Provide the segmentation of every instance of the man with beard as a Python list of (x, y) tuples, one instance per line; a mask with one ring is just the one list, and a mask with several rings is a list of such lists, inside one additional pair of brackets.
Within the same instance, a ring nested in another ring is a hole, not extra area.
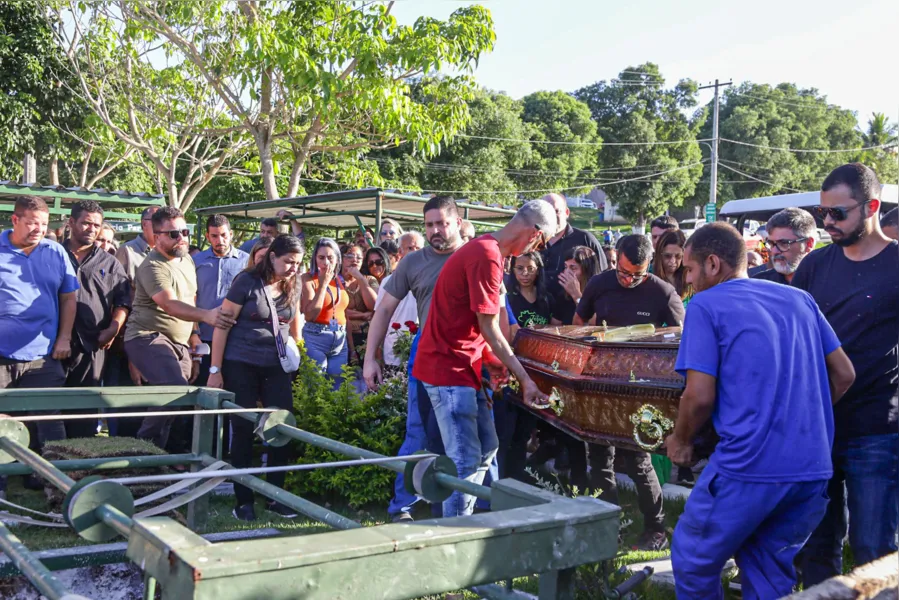
[[(69, 221), (71, 237), (62, 242), (78, 278), (80, 286), (77, 292), (77, 309), (73, 331), (72, 356), (63, 363), (67, 370), (66, 387), (97, 387), (101, 386), (105, 365), (106, 353), (124, 325), (131, 305), (131, 286), (124, 269), (114, 256), (95, 244), (103, 225), (103, 208), (95, 201), (81, 201), (73, 205)], [(96, 434), (96, 420), (78, 419), (65, 422), (68, 438), (90, 437)]]
[(803, 550), (802, 571), (805, 588), (842, 573), (842, 545), (848, 526), (849, 540), (856, 564), (865, 564), (898, 550), (895, 539), (899, 517), (899, 354), (899, 244), (882, 233), (879, 220), (881, 186), (873, 171), (859, 162), (838, 167), (825, 179), (817, 212), (834, 243), (815, 251), (803, 260), (791, 284), (810, 293), (838, 336), (857, 373), (855, 382), (835, 409), (835, 437), (833, 445), (833, 476), (828, 487), (830, 502), (825, 516)]
[[(384, 342), (392, 316), (400, 303), (410, 292), (415, 299), (418, 311), (419, 331), (423, 329), (428, 317), (432, 294), (438, 277), (447, 260), (462, 244), (460, 233), (462, 222), (455, 200), (449, 196), (439, 196), (429, 199), (423, 210), (428, 246), (406, 256), (399, 262), (396, 270), (382, 288), (385, 292), (381, 298), (369, 327), (363, 373), (368, 389), (374, 389), (382, 382), (381, 370), (376, 358), (377, 349)], [(415, 378), (410, 376), (408, 387), (408, 402), (406, 436), (400, 451), (401, 455), (424, 450), (427, 442), (425, 428), (418, 402), (429, 403), (428, 398), (421, 385)], [(396, 479), (395, 496), (391, 501), (388, 511), (394, 521), (412, 521), (410, 510), (417, 498), (405, 490), (402, 472)], [(413, 341), (408, 368), (410, 374), (417, 351), (419, 335)], [(439, 315), (441, 319), (449, 315)]]
[[(137, 372), (137, 384), (142, 379), (152, 385), (186, 386), (197, 378), (198, 370), (194, 369), (188, 344), (196, 323), (203, 323), (215, 327), (229, 328), (236, 322), (216, 308), (206, 310), (195, 307), (197, 288), (196, 270), (193, 261), (188, 254), (189, 231), (181, 211), (173, 207), (163, 207), (151, 216), (156, 245), (137, 270), (135, 280), (136, 287), (132, 311), (127, 322), (125, 338), (125, 350), (132, 365)], [(136, 436), (150, 441), (165, 449), (173, 417), (157, 417), (147, 416)]]
[(814, 218), (807, 212), (798, 208), (787, 208), (775, 214), (768, 220), (766, 225), (768, 236), (765, 242), (771, 256), (773, 267), (750, 276), (754, 279), (761, 279), (783, 284), (789, 284), (803, 259), (814, 249), (816, 241), (816, 226)]
[[(232, 233), (228, 219), (223, 215), (211, 215), (206, 222), (206, 239), (211, 246), (192, 257), (196, 267), (197, 291), (196, 307), (202, 309), (213, 309), (219, 307), (229, 291), (234, 278), (246, 267), (249, 255), (245, 252), (232, 246)], [(213, 327), (201, 322), (198, 331), (199, 336), (191, 340), (190, 348), (195, 348), (200, 341), (212, 346)], [(210, 364), (210, 354), (205, 354), (202, 358), (197, 384), (201, 386), (205, 385)]]
[(675, 368), (686, 379), (674, 431), (666, 440), (667, 455), (677, 465), (693, 464), (693, 438), (711, 417), (721, 439), (690, 495), (673, 537), (672, 562), (678, 598), (722, 600), (721, 572), (727, 560), (733, 555), (742, 574), (743, 598), (773, 599), (789, 595), (796, 580), (792, 562), (799, 549), (823, 516), (827, 503), (825, 492), (832, 470), (830, 452), (834, 428), (833, 406), (851, 385), (855, 373), (835, 334), (809, 295), (786, 285), (747, 279), (745, 246), (741, 234), (729, 224), (716, 221), (697, 230), (686, 243), (684, 261), (688, 281), (696, 292), (689, 305)]
[[(574, 325), (583, 325), (595, 317), (598, 324), (606, 323), (612, 327), (652, 323), (656, 327), (682, 325), (684, 318), (683, 304), (673, 285), (648, 272), (653, 250), (651, 242), (643, 235), (635, 234), (624, 237), (619, 244), (618, 264), (616, 270), (604, 272), (591, 277), (578, 304)], [(667, 548), (661, 487), (647, 452), (619, 449), (619, 453), (627, 473), (635, 483), (640, 511), (644, 518), (644, 530), (637, 545), (638, 550), (659, 551)], [(588, 461), (591, 467), (591, 479), (603, 493), (602, 497), (611, 503), (618, 504), (617, 485), (614, 472), (616, 448), (588, 443)]]

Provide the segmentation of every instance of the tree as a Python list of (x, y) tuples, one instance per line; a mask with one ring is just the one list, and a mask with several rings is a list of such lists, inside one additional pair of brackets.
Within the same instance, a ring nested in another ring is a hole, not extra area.
[[(441, 152), (427, 161), (408, 144), (394, 149), (372, 153), (367, 159), (378, 164), (380, 174), (390, 186), (408, 190), (426, 190), (430, 192), (452, 192), (471, 200), (495, 202), (501, 197), (506, 201), (514, 200), (514, 191), (519, 183), (516, 175), (521, 174), (532, 154), (531, 145), (525, 141), (497, 141), (501, 139), (525, 140), (530, 132), (521, 119), (522, 105), (503, 94), (480, 92), (467, 104), (471, 119), (463, 131), (465, 135), (455, 137), (442, 147)], [(510, 195), (496, 194), (507, 190)]]
[(21, 173), (24, 154), (29, 153), (43, 157), (54, 152), (65, 152), (71, 140), (61, 136), (55, 125), (60, 122), (67, 122), (73, 127), (78, 127), (86, 111), (59, 81), (63, 71), (64, 53), (57, 43), (48, 22), (32, 3), (10, 0), (0, 2), (0, 87), (3, 91), (0, 95), (0, 179), (17, 179)]
[[(491, 49), (495, 38), (489, 13), (479, 5), (460, 8), (445, 21), (422, 17), (412, 26), (399, 26), (390, 13), (393, 3), (332, 2), (321, 0), (297, 3), (213, 0), (183, 0), (178, 2), (121, 0), (99, 4), (97, 11), (107, 22), (119, 17), (123, 26), (111, 29), (111, 38), (133, 48), (126, 66), (146, 72), (152, 60), (152, 49), (163, 44), (174, 65), (166, 77), (176, 79), (183, 96), (186, 82), (193, 81), (197, 94), (189, 95), (194, 101), (222, 109), (217, 119), (211, 112), (199, 122), (192, 118), (189, 129), (204, 137), (201, 147), (217, 147), (217, 135), (245, 136), (253, 141), (267, 198), (277, 197), (281, 162), (289, 167), (286, 195), (294, 195), (315, 154), (362, 153), (371, 148), (386, 147), (407, 141), (421, 153), (437, 153), (442, 142), (464, 124), (468, 114), (465, 102), (474, 87), (469, 74), (482, 53)], [(423, 91), (429, 102), (417, 104), (410, 99), (410, 78), (433, 74), (444, 68), (456, 75), (428, 78)]]
[[(726, 183), (719, 184), (718, 203), (737, 198), (746, 198), (819, 189), (824, 177), (836, 166), (854, 159), (857, 154), (854, 150), (843, 153), (819, 152), (801, 152), (801, 150), (827, 150), (860, 148), (862, 143), (855, 116), (852, 112), (830, 104), (816, 89), (800, 89), (793, 84), (783, 83), (774, 87), (746, 82), (725, 92), (719, 111), (719, 174)], [(702, 138), (712, 138), (711, 118), (706, 118), (700, 134)], [(705, 184), (697, 197), (697, 203), (704, 203), (709, 189)]]
[(617, 80), (599, 82), (576, 91), (574, 96), (587, 104), (605, 145), (598, 153), (598, 162), (602, 175), (595, 185), (604, 189), (623, 215), (642, 228), (646, 220), (684, 203), (685, 199), (692, 197), (701, 174), (701, 152), (695, 140), (700, 124), (687, 118), (683, 112), (695, 106), (696, 83), (690, 80), (682, 80), (668, 90), (656, 64), (646, 63), (622, 70)]
[(882, 183), (896, 183), (899, 178), (899, 164), (897, 164), (897, 155), (899, 155), (899, 136), (899, 125), (889, 122), (889, 118), (882, 113), (872, 113), (872, 117), (868, 122), (867, 130), (862, 135), (864, 146), (868, 148), (879, 146), (890, 146), (886, 148), (876, 148), (864, 151), (859, 155), (857, 160), (871, 167), (877, 174)]
[(602, 141), (601, 136), (597, 135), (597, 125), (591, 118), (590, 108), (584, 103), (566, 93), (560, 91), (552, 92), (540, 91), (522, 98), (522, 121), (527, 124), (532, 147), (531, 158), (526, 164), (531, 173), (515, 175), (522, 189), (543, 189), (564, 190), (570, 193), (589, 190), (593, 186), (584, 178), (593, 175), (597, 162), (597, 152)]

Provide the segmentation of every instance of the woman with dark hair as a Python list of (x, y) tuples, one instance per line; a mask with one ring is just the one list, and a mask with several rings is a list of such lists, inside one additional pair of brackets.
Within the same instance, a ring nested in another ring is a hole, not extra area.
[(590, 278), (601, 272), (601, 267), (598, 257), (591, 248), (584, 246), (576, 246), (568, 251), (564, 256), (565, 269), (559, 274), (559, 282), (562, 288), (561, 292), (553, 301), (552, 325), (571, 325), (573, 320), (577, 305)]
[(255, 266), (259, 264), (265, 257), (267, 249), (272, 245), (274, 238), (270, 236), (261, 236), (250, 251), (248, 263), (245, 270), (251, 272), (255, 270)]
[(388, 275), (392, 272), (391, 263), (388, 252), (380, 247), (372, 247), (366, 251), (361, 269), (362, 274), (374, 277), (379, 283)]
[[(299, 332), (297, 304), (299, 294), (297, 273), (303, 260), (303, 247), (298, 238), (290, 235), (281, 235), (274, 239), (261, 260), (252, 270), (239, 273), (235, 278), (221, 308), (223, 313), (237, 319), (232, 329), (215, 329), (213, 335), (210, 370), (207, 386), (225, 389), (235, 394), (235, 402), (246, 408), (256, 408), (258, 399), (263, 398), (267, 407), (292, 410), (292, 374), (285, 372), (281, 366), (273, 322), (275, 317), (282, 337), (290, 336), (299, 341)], [(253, 436), (253, 424), (243, 419), (232, 418), (231, 462), (237, 468), (251, 467)], [(236, 507), (233, 512), (235, 518), (246, 521), (255, 520), (254, 495), (250, 489), (235, 482)], [(269, 450), (268, 466), (287, 465), (288, 448), (271, 446)], [(279, 503), (269, 502), (268, 509), (284, 517), (296, 517), (295, 512)], [(268, 474), (268, 482), (283, 488), (285, 473)], [(275, 305), (276, 315), (270, 310), (271, 302)]]
[(378, 281), (374, 277), (361, 274), (361, 268), (364, 252), (363, 248), (357, 244), (341, 245), (342, 265), (341, 274), (344, 280), (349, 298), (349, 302), (346, 311), (350, 348), (350, 355), (351, 361), (357, 359), (356, 350), (364, 344), (367, 334), (368, 326), (373, 316), (378, 287)]
[(652, 266), (652, 272), (658, 277), (666, 281), (674, 286), (683, 303), (685, 308), (693, 294), (692, 286), (686, 280), (686, 270), (683, 265), (684, 247), (686, 243), (686, 237), (682, 230), (672, 230), (666, 232), (659, 237)]
[(508, 300), (513, 315), (520, 327), (529, 327), (548, 324), (551, 318), (551, 303), (547, 292), (542, 257), (538, 252), (531, 252), (512, 258), (511, 269), (513, 277), (509, 279)]
[(340, 249), (332, 238), (322, 238), (315, 244), (310, 272), (302, 276), (301, 308), (306, 320), (303, 330), (303, 337), (307, 354), (333, 380), (335, 389), (342, 383), (342, 371), (348, 360), (348, 352), (346, 336), (346, 312), (349, 302), (349, 296), (345, 284), (339, 274), (342, 261)]
[(393, 240), (384, 240), (379, 246), (386, 251), (390, 260), (390, 270), (392, 271), (396, 269), (397, 264), (400, 259), (400, 248), (398, 243)]

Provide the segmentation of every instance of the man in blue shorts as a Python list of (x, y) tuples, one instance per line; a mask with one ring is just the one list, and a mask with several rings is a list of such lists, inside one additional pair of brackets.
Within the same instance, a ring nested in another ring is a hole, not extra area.
[(697, 230), (686, 244), (684, 261), (688, 280), (697, 292), (688, 307), (676, 368), (687, 379), (674, 432), (666, 441), (668, 455), (675, 464), (688, 465), (693, 462), (692, 438), (711, 417), (721, 440), (693, 490), (673, 536), (672, 561), (678, 598), (711, 600), (723, 598), (721, 574), (725, 562), (733, 555), (742, 573), (743, 598), (775, 599), (789, 594), (796, 580), (793, 560), (826, 511), (826, 485), (832, 474), (831, 451), (834, 434), (833, 407), (854, 381), (855, 372), (832, 329), (808, 293), (768, 281), (747, 279), (746, 247), (739, 231), (720, 221)]

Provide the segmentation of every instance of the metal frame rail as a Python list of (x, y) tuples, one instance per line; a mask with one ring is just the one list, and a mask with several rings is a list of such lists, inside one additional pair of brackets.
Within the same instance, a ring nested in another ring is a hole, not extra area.
[[(229, 478), (337, 530), (321, 534), (211, 543), (192, 531), (204, 529), (209, 499), (201, 496), (188, 505), (189, 529), (166, 517), (132, 518), (135, 502), (127, 486), (94, 475), (75, 482), (64, 471), (88, 468), (103, 470), (188, 463), (193, 473), (216, 462), (213, 440), (222, 423), (216, 414), (194, 416), (192, 453), (160, 457), (132, 457), (48, 462), (28, 448), (28, 429), (16, 419), (0, 419), (0, 474), (33, 472), (66, 494), (62, 512), (68, 525), (84, 539), (97, 543), (121, 536), (128, 540), (126, 556), (145, 573), (145, 598), (152, 598), (158, 584), (164, 599), (215, 599), (361, 598), (404, 599), (468, 588), (489, 599), (530, 597), (496, 582), (539, 573), (539, 597), (551, 600), (574, 597), (574, 571), (579, 565), (612, 559), (616, 554), (620, 508), (592, 498), (564, 498), (512, 480), (495, 481), (490, 489), (456, 477), (455, 466), (445, 457), (409, 462), (395, 460), (378, 464), (394, 472), (405, 472), (416, 493), (432, 503), (441, 501), (457, 490), (490, 500), (492, 512), (470, 516), (367, 527), (251, 475), (236, 475)], [(0, 399), (5, 413), (59, 409), (122, 408), (145, 406), (160, 408), (234, 409), (232, 393), (202, 388), (126, 388), (3, 390)], [(257, 414), (237, 413), (232, 416), (255, 422), (257, 435), (271, 445), (282, 445), (295, 440), (353, 458), (384, 459), (381, 455), (300, 430), (288, 410)], [(0, 529), (0, 546), (22, 573), (51, 600), (76, 598), (61, 587), (48, 569), (13, 536)]]

